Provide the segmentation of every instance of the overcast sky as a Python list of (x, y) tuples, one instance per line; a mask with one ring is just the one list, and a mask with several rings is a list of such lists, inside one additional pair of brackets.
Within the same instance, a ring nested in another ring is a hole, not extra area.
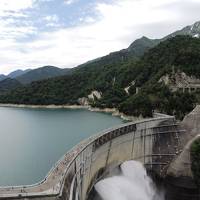
[(68, 67), (70, 68), (87, 61), (127, 47), (136, 39), (144, 35), (151, 38), (160, 38), (176, 30), (200, 20), (200, 0), (0, 0), (0, 73), (7, 73), (16, 69), (36, 68), (47, 65), (52, 65), (60, 67)]

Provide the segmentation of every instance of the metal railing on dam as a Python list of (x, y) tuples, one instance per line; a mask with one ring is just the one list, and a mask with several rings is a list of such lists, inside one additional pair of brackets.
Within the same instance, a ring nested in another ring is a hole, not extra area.
[(81, 142), (70, 151), (65, 154), (55, 165), (41, 182), (33, 185), (9, 187), (0, 187), (0, 199), (46, 199), (85, 200), (90, 190), (99, 178), (101, 178), (105, 171), (110, 170), (125, 161), (133, 159), (142, 162), (148, 170), (153, 170), (161, 176), (165, 175), (167, 167), (174, 157), (180, 151), (178, 148), (179, 140), (179, 136), (182, 132), (176, 123), (174, 117), (166, 116), (162, 116), (156, 118), (146, 119), (136, 122), (131, 122), (107, 130), (101, 133), (91, 137)]

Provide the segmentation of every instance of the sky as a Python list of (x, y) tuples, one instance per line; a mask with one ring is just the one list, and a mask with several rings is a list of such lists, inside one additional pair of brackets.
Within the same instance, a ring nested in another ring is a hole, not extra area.
[(51, 65), (63, 68), (71, 68), (85, 62), (107, 54), (111, 52), (126, 48), (136, 39), (145, 36), (152, 38), (160, 38), (185, 26), (190, 25), (200, 20), (200, 0), (0, 0), (0, 73), (6, 74), (14, 70), (19, 69), (36, 68), (48, 65)]

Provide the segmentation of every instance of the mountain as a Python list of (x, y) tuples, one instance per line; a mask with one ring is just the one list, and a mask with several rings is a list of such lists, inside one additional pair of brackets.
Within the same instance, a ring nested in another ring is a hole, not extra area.
[(150, 39), (144, 36), (141, 38), (136, 40), (129, 46), (127, 50), (133, 54), (139, 57), (143, 55), (145, 52), (151, 48), (155, 47), (157, 45), (161, 42), (173, 37), (180, 35), (187, 35), (198, 38), (200, 37), (200, 21), (198, 22), (197, 22), (192, 25), (187, 26), (180, 30), (174, 32), (160, 39)]
[[(33, 70), (17, 78), (17, 80), (24, 84), (32, 82), (31, 84), (11, 91), (5, 95), (1, 95), (0, 102), (7, 103), (40, 104), (48, 105), (49, 104), (71, 104), (88, 103), (93, 106), (103, 108), (107, 107), (112, 108), (117, 108), (122, 112), (126, 114), (138, 116), (150, 116), (153, 110), (158, 110), (166, 113), (176, 115), (179, 119), (186, 113), (191, 110), (193, 106), (197, 101), (200, 96), (199, 92), (191, 93), (180, 93), (176, 84), (177, 80), (186, 78), (190, 80), (195, 77), (200, 79), (200, 39), (198, 38), (200, 22), (196, 22), (194, 25), (186, 27), (163, 38), (153, 40), (146, 37), (143, 37), (133, 42), (128, 48), (85, 63), (69, 71), (64, 75), (61, 69), (49, 66)], [(94, 93), (100, 94), (101, 98), (97, 97), (89, 98)], [(43, 75), (48, 73), (49, 69), (53, 71), (53, 76), (51, 73), (48, 77)]]
[(113, 65), (118, 64), (125, 61), (132, 60), (137, 60), (146, 52), (151, 48), (157, 45), (161, 40), (157, 39), (150, 39), (144, 36), (134, 41), (127, 49), (123, 49), (119, 51), (113, 52), (105, 56), (92, 60), (80, 65), (74, 69), (71, 70), (71, 72), (79, 68), (86, 67), (94, 65), (102, 66), (103, 65)]
[[(113, 107), (117, 108), (123, 113), (136, 116), (151, 116), (153, 110), (158, 110), (170, 114), (174, 114), (180, 118), (192, 109), (198, 98), (199, 93), (184, 93), (171, 90), (169, 85), (159, 82), (163, 77), (168, 76), (173, 73), (184, 73), (188, 76), (200, 78), (200, 39), (187, 36), (175, 36), (177, 37), (167, 39), (148, 51), (138, 60), (130, 59), (122, 60), (117, 64), (112, 66), (110, 62), (101, 66), (90, 63), (87, 66), (78, 68), (71, 74), (65, 76), (53, 78), (46, 80), (31, 83), (31, 84), (12, 91), (6, 95), (0, 96), (0, 102), (5, 103), (41, 104), (47, 105), (50, 104), (78, 104), (81, 98), (87, 98), (94, 91), (101, 93), (101, 98), (88, 101), (93, 106), (102, 108), (109, 107)], [(128, 86), (130, 87), (128, 95), (125, 89)], [(136, 88), (139, 88), (139, 92), (136, 94)]]
[(27, 72), (22, 74), (22, 75), (16, 77), (16, 80), (23, 84), (28, 84), (34, 81), (37, 81), (54, 77), (65, 75), (68, 71), (70, 69), (62, 69), (57, 67), (51, 66), (45, 66), (43, 67), (31, 70)]
[(12, 72), (7, 75), (8, 78), (12, 78), (12, 79), (22, 75), (32, 70), (30, 69), (23, 70), (17, 69), (19, 70), (16, 70)]
[(67, 73), (69, 69), (61, 69), (56, 67), (50, 66), (46, 66), (44, 67), (38, 68), (33, 70), (29, 69), (25, 70), (16, 70), (7, 75), (0, 75), (0, 94), (8, 92), (10, 90), (12, 90), (21, 86), (25, 84), (28, 84), (34, 81), (51, 78), (53, 77), (60, 76), (67, 74)]
[(0, 95), (1, 95), (9, 91), (10, 90), (15, 89), (21, 86), (22, 86), (17, 80), (9, 78), (5, 78), (4, 80), (0, 81)]
[(150, 39), (144, 36), (141, 38), (136, 40), (128, 47), (127, 51), (130, 52), (138, 57), (140, 57), (147, 51), (151, 48), (152, 48), (157, 45), (160, 41), (159, 39)]
[[(139, 71), (134, 78), (134, 87), (139, 88), (139, 93), (130, 96), (123, 102), (119, 106), (119, 110), (124, 113), (138, 116), (142, 113), (150, 113), (151, 110), (156, 110), (175, 116), (180, 119), (187, 113), (190, 112), (199, 101), (199, 93), (198, 89), (200, 81), (200, 39), (189, 36), (179, 35), (168, 39), (160, 43), (155, 47), (149, 50), (136, 65), (134, 69)], [(192, 87), (192, 90), (186, 89)], [(150, 107), (150, 110), (146, 109)]]
[(51, 66), (45, 66), (40, 68), (34, 69), (29, 69), (23, 70), (19, 69), (12, 72), (7, 75), (8, 76), (1, 74), (0, 77), (0, 81), (6, 79), (6, 78), (15, 79), (21, 83), (22, 84), (28, 84), (34, 81), (38, 81), (44, 79), (46, 79), (59, 76), (65, 75), (70, 71), (67, 68), (63, 69), (57, 67)]
[[(51, 66), (47, 66), (43, 67), (33, 70), (27, 69), (29, 70), (17, 70), (13, 72), (8, 75), (9, 78), (15, 78), (23, 84), (28, 84), (32, 82), (32, 81), (36, 81), (64, 75), (71, 73), (72, 73), (78, 69), (83, 67), (88, 68), (93, 67), (91, 66), (100, 67), (106, 65), (106, 66), (111, 65), (118, 65), (124, 62), (127, 62), (140, 59), (140, 57), (144, 55), (145, 52), (159, 44), (161, 42), (172, 37), (174, 37), (178, 35), (189, 35), (193, 37), (199, 37), (200, 35), (200, 22), (197, 22), (192, 25), (184, 27), (184, 28), (166, 36), (160, 39), (150, 39), (144, 36), (136, 40), (126, 49), (121, 50), (119, 51), (113, 52), (108, 55), (92, 60), (80, 65), (79, 66), (75, 68), (70, 70), (68, 69), (62, 69), (55, 67)], [(0, 80), (4, 79), (6, 77), (0, 76)]]
[[(108, 65), (108, 64), (113, 65), (119, 62), (123, 62), (127, 60), (134, 60), (138, 59), (142, 56), (143, 56), (145, 52), (159, 44), (161, 42), (173, 37), (180, 35), (188, 35), (194, 37), (200, 37), (200, 21), (198, 22), (197, 22), (192, 25), (184, 27), (184, 28), (166, 36), (160, 39), (151, 39), (147, 37), (144, 36), (136, 40), (126, 49), (121, 50), (119, 51), (113, 52), (108, 55), (89, 61), (83, 64), (78, 66), (78, 68), (82, 67), (86, 67), (90, 65), (97, 65), (101, 66), (105, 64)], [(73, 72), (74, 68), (70, 71)], [(76, 70), (77, 68), (74, 69)]]
[(193, 24), (194, 25), (187, 26), (182, 29), (175, 32), (167, 36), (162, 39), (163, 40), (179, 35), (188, 35), (190, 36), (199, 38), (200, 36), (200, 21)]
[(0, 81), (1, 81), (7, 78), (4, 74), (0, 74)]

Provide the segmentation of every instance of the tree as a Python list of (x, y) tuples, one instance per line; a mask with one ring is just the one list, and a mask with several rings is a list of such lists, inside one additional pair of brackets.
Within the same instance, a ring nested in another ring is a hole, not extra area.
[(125, 102), (121, 103), (119, 107), (119, 111), (120, 111), (128, 115), (138, 116), (142, 115), (144, 117), (151, 117), (152, 115), (152, 108), (153, 110), (152, 104), (148, 95), (143, 93), (139, 93), (127, 99)]

